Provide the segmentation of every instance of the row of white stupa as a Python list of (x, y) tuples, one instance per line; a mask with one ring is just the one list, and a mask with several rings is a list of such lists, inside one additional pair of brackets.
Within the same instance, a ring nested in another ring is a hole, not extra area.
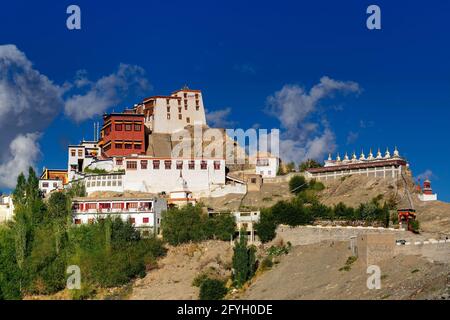
[(334, 161), (330, 153), (328, 158), (325, 162), (325, 166), (330, 166), (343, 164), (348, 163), (357, 163), (365, 161), (375, 161), (391, 159), (399, 159), (401, 158), (397, 147), (395, 147), (392, 157), (388, 147), (383, 157), (379, 148), (376, 156), (374, 156), (371, 148), (367, 158), (365, 155), (363, 150), (358, 158), (355, 153), (354, 151), (350, 160), (349, 156), (346, 152), (342, 161), (339, 153)]

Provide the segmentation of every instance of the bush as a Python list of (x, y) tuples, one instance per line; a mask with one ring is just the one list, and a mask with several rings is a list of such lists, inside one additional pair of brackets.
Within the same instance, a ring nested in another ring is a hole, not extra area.
[(220, 300), (224, 298), (228, 291), (226, 287), (224, 282), (216, 279), (211, 279), (207, 278), (202, 281), (200, 286), (200, 290), (199, 299), (202, 300)]
[(296, 175), (292, 177), (289, 182), (289, 188), (290, 192), (297, 194), (304, 190), (308, 188), (308, 184), (303, 176), (297, 175)]
[(310, 213), (309, 209), (306, 208), (301, 201), (296, 201), (290, 202), (284, 201), (280, 201), (272, 207), (272, 211), (276, 224), (285, 224), (291, 226), (295, 226), (302, 225), (310, 223), (312, 219)]
[(419, 232), (420, 234), (419, 228), (420, 230), (420, 224), (418, 220), (413, 220), (409, 222), (409, 224), (411, 231), (418, 234)]
[(273, 266), (272, 256), (268, 255), (270, 256), (265, 257), (262, 261), (260, 266), (261, 270), (266, 270), (272, 268)]

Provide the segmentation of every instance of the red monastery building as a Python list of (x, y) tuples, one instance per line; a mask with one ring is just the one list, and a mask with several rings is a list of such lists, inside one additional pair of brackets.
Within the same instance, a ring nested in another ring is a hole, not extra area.
[(146, 147), (145, 144), (145, 136), (144, 115), (142, 114), (128, 113), (112, 113), (104, 116), (104, 123), (101, 132), (101, 140), (99, 144), (101, 148), (103, 156), (107, 157), (120, 156), (125, 156), (133, 154), (145, 154)]

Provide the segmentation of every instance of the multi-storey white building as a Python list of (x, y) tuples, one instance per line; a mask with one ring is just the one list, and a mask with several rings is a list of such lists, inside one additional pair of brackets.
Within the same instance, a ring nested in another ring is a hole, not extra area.
[(276, 177), (279, 167), (280, 163), (280, 159), (279, 158), (268, 153), (263, 154), (261, 153), (256, 157), (255, 170), (256, 174), (260, 174), (263, 178), (269, 178)]
[(128, 190), (153, 193), (165, 192), (166, 194), (180, 190), (191, 191), (196, 197), (201, 196), (206, 196), (217, 187), (225, 185), (225, 159), (206, 159), (160, 158), (156, 158), (140, 156), (135, 157), (127, 157), (125, 160), (125, 173), (123, 177), (124, 189)]
[(144, 114), (145, 116), (145, 124), (152, 132), (169, 134), (180, 130), (189, 125), (206, 125), (206, 120), (205, 111), (203, 103), (202, 94), (200, 90), (191, 90), (186, 87), (173, 93), (169, 96), (154, 96), (144, 99), (143, 102), (134, 107), (134, 112)]
[(68, 171), (69, 182), (77, 178), (77, 173), (83, 172), (85, 168), (91, 164), (100, 154), (101, 150), (97, 142), (93, 141), (83, 141), (78, 145), (69, 145), (68, 150)]
[(13, 203), (12, 196), (8, 196), (0, 195), (0, 223), (3, 223), (7, 221), (12, 219), (14, 214), (14, 205)]
[(140, 230), (144, 236), (153, 233), (157, 234), (159, 232), (161, 217), (161, 213), (167, 209), (167, 203), (165, 199), (159, 198), (124, 198), (75, 198), (73, 201), (73, 223), (76, 225), (94, 223), (106, 219), (107, 217), (116, 218), (120, 218), (124, 221), (130, 221), (134, 227)]

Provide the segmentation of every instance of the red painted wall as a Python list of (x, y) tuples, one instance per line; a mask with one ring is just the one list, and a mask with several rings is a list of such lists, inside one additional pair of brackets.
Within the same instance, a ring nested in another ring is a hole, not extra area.
[(145, 154), (146, 149), (145, 140), (145, 135), (144, 116), (140, 114), (112, 114), (104, 116), (104, 124), (102, 128), (102, 150), (105, 155), (109, 157), (116, 156), (124, 156), (132, 154)]

